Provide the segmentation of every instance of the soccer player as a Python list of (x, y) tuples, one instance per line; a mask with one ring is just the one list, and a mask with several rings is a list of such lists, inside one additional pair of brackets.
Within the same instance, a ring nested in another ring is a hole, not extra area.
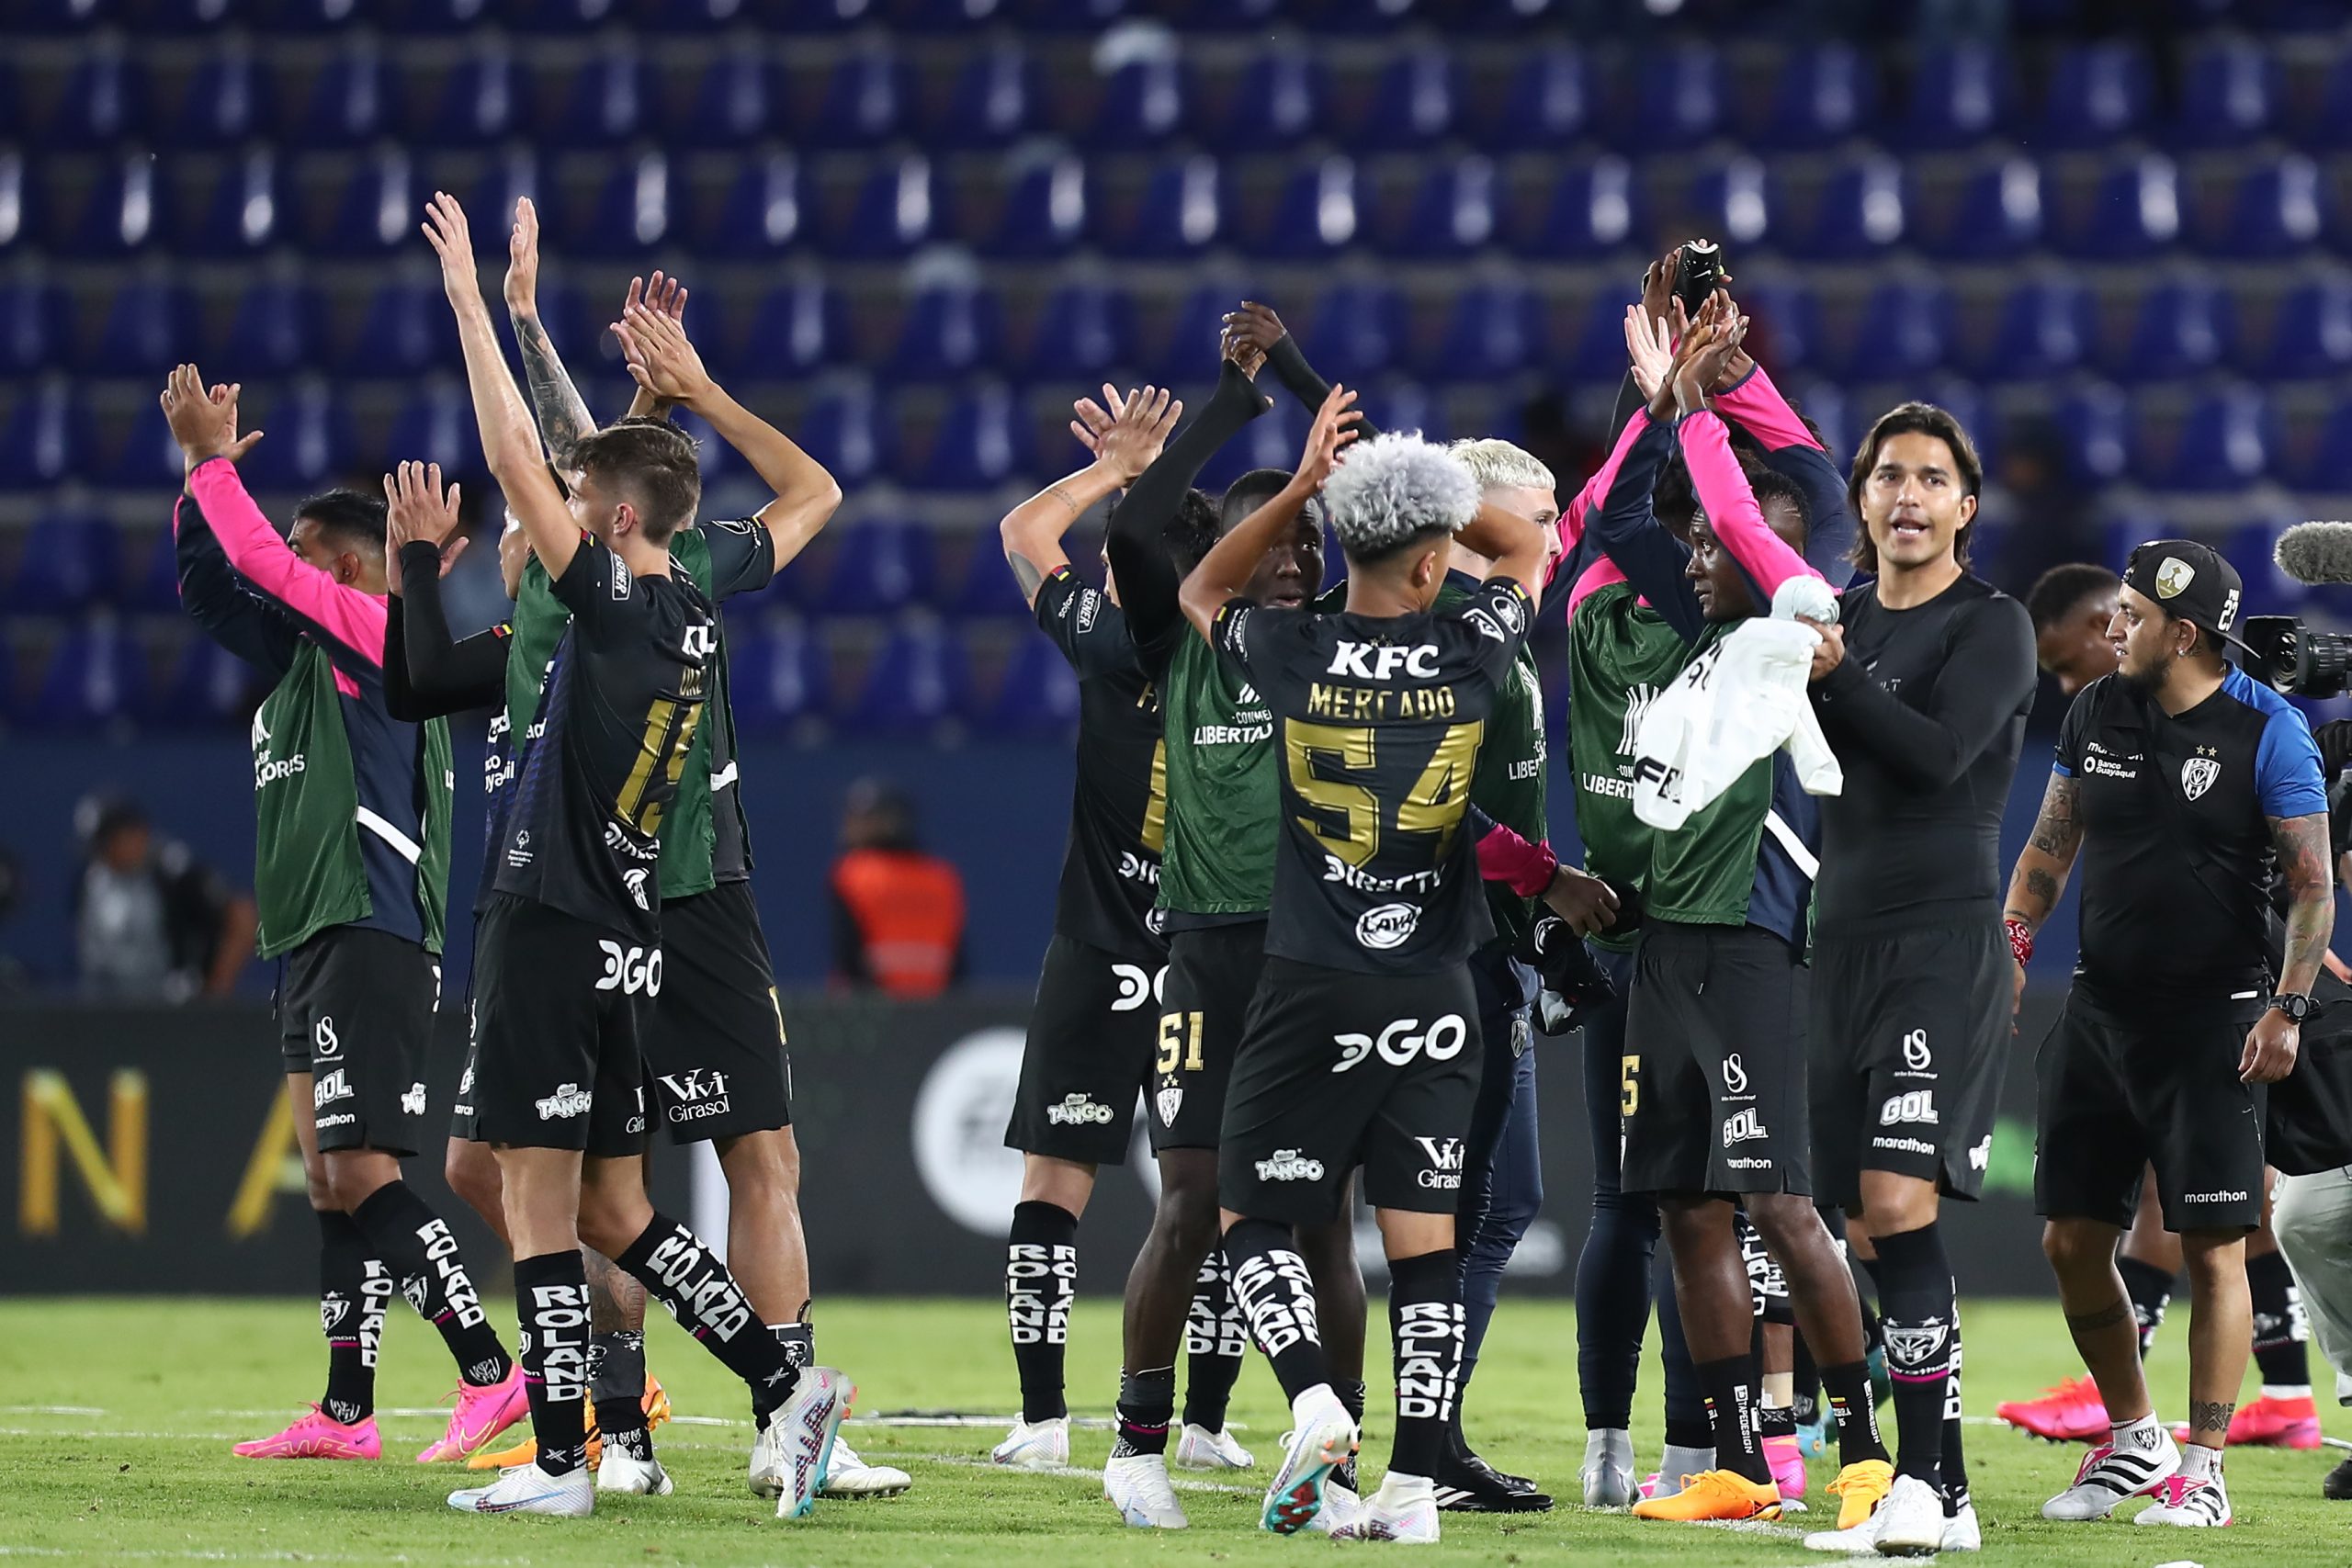
[[(1139, 664), (1114, 573), (1098, 592), (1077, 578), (1061, 544), (1064, 534), (1088, 509), (1132, 485), (1158, 457), (1183, 406), (1164, 390), (1148, 387), (1122, 400), (1106, 387), (1103, 428), (1085, 430), (1095, 460), (1016, 507), (1000, 525), (1006, 558), (1041, 627), (1078, 673), (1080, 707), (1070, 835), (1006, 1144), (1023, 1152), (1023, 1182), (1008, 1240), (1006, 1293), (1013, 1351), (1022, 1390), (1022, 1417), (990, 1456), (999, 1464), (1041, 1468), (1068, 1464), (1069, 1450), (1063, 1371), (1077, 1264), (1076, 1232), (1101, 1165), (1125, 1161), (1135, 1106), (1150, 1076), (1166, 946), (1156, 908), (1165, 816), (1164, 756), (1158, 691)], [(1247, 1346), (1219, 1252), (1203, 1260), (1184, 1337), (1191, 1376), (1177, 1463), (1196, 1468), (1246, 1469), (1255, 1461), (1225, 1428), (1224, 1410)], [(1182, 557), (1195, 560), (1216, 531), (1206, 503), (1182, 509), (1170, 528), (1191, 531)]]
[(2027, 595), (2026, 607), (2031, 622), (2039, 667), (2056, 679), (2062, 695), (2071, 699), (2093, 680), (2116, 670), (2116, 645), (2109, 635), (2120, 581), (2109, 568), (2092, 563), (2065, 563), (2049, 569), (2037, 579)]
[[(2017, 863), (2005, 902), (2019, 995), (2035, 932), (2052, 909), (2078, 853), (2085, 857), (2080, 963), (2064, 1008), (2039, 1053), (2036, 1199), (2069, 1330), (2098, 1387), (2112, 1429), (2042, 1514), (2054, 1521), (2102, 1518), (2128, 1496), (2158, 1494), (2138, 1523), (2199, 1527), (2232, 1523), (2222, 1462), (2245, 1367), (2251, 1325), (2244, 1238), (2260, 1219), (2266, 1087), (2289, 1073), (2334, 920), (2326, 808), (2319, 754), (2302, 716), (2267, 686), (2228, 664), (2222, 648), (2241, 610), (2240, 577), (2214, 550), (2189, 541), (2158, 540), (2137, 547), (2127, 564), (2113, 630), (2122, 648), (2118, 671), (2086, 686), (2068, 712), (2036, 828)], [(2167, 1229), (2180, 1234), (2192, 1289), (2189, 1444), (2183, 1451), (2153, 1416), (2131, 1308), (2112, 1257), (2153, 1163)], [(2273, 857), (2289, 890), (2284, 948), (2274, 987), (2266, 949), (2266, 884)]]
[(1979, 1542), (1962, 1458), (1954, 1280), (1938, 1222), (1942, 1196), (1973, 1201), (1984, 1181), (2008, 1035), (2007, 952), (1997, 908), (1999, 830), (2035, 691), (2035, 637), (2028, 610), (1966, 570), (1983, 471), (1966, 431), (1941, 408), (1907, 402), (1880, 417), (1856, 453), (1849, 494), (1865, 527), (1856, 562), (1875, 580), (1845, 592), (1812, 689), (1816, 713), (1845, 773), (1844, 791), (1823, 801), (1824, 846), (1815, 901), (1811, 1066), (1813, 1145), (1818, 1193), (1844, 1209), (1878, 1287), (1898, 1430), (1896, 1480), (1879, 1510), (1857, 1527), (1808, 1540), (1819, 1549), (1917, 1555)]
[[(1296, 1226), (1328, 1224), (1344, 1209), (1349, 1174), (1360, 1164), (1388, 1258), (1398, 1414), (1390, 1465), (1381, 1490), (1332, 1532), (1355, 1539), (1433, 1542), (1440, 1531), (1432, 1479), (1444, 1454), (1462, 1353), (1463, 1316), (1453, 1213), (1477, 1079), (1476, 999), (1464, 960), (1492, 932), (1464, 820), (1485, 727), (1525, 638), (1547, 549), (1541, 529), (1480, 500), (1478, 482), (1460, 461), (1408, 434), (1380, 437), (1350, 450), (1352, 394), (1337, 389), (1318, 413), (1293, 481), (1223, 538), (1183, 583), (1182, 608), (1206, 644), (1262, 695), (1278, 730), (1281, 836), (1264, 970), (1233, 1071), (1219, 1151), (1220, 1222), (1242, 1309), (1292, 1403), (1294, 1430), (1265, 1500), (1263, 1528), (1294, 1534), (1322, 1512), (1326, 1482), (1358, 1444), (1357, 1419), (1338, 1397), (1319, 1335), (1317, 1288), (1294, 1242)], [(1327, 504), (1350, 567), (1344, 611), (1299, 615), (1269, 609), (1240, 591), (1328, 479)], [(1457, 611), (1431, 613), (1456, 535), (1495, 571)]]
[[(1105, 1496), (1137, 1528), (1185, 1529), (1187, 1520), (1166, 1479), (1166, 1433), (1174, 1417), (1174, 1363), (1197, 1279), (1217, 1244), (1217, 1156), (1226, 1086), (1267, 949), (1267, 921), (1280, 829), (1272, 720), (1256, 686), (1188, 630), (1177, 593), (1182, 575), (1196, 565), (1170, 549), (1205, 547), (1210, 539), (1169, 525), (1190, 502), (1193, 477), (1223, 443), (1266, 406), (1250, 383), (1260, 357), (1227, 333), (1219, 383), (1207, 406), (1176, 434), (1111, 514), (1106, 547), (1136, 654), (1161, 695), (1167, 803), (1159, 900), (1170, 945), (1155, 1041), (1149, 1127), (1162, 1180), (1153, 1224), (1127, 1280), (1116, 1438), (1104, 1473)], [(1342, 1399), (1362, 1409), (1363, 1288), (1351, 1219), (1344, 1205), (1301, 1241), (1322, 1300)], [(1324, 566), (1320, 522), (1311, 509), (1295, 513), (1281, 537), (1256, 559), (1247, 593), (1256, 604), (1286, 610), (1302, 608), (1321, 586)], [(1290, 484), (1293, 476), (1271, 468), (1242, 475), (1216, 506), (1218, 530), (1227, 529)]]
[(400, 722), (387, 709), (382, 668), (385, 576), (382, 509), (354, 491), (331, 491), (301, 504), (289, 537), (279, 537), (243, 487), (234, 463), (261, 435), (237, 436), (235, 387), (206, 389), (192, 365), (174, 370), (161, 401), (187, 468), (187, 491), (174, 510), (181, 600), (220, 644), (277, 679), (252, 725), (257, 823), (256, 892), (261, 956), (285, 959), (277, 1001), (288, 1089), (322, 1242), (320, 1321), (330, 1345), (327, 1390), (312, 1411), (277, 1435), (236, 1446), (241, 1457), (375, 1459), (382, 1450), (373, 1414), (374, 1374), (384, 1313), (396, 1288), (441, 1332), (460, 1371), (457, 1408), (443, 1437), (418, 1455), (421, 1463), (461, 1454), (521, 1417), (524, 1380), (490, 1325), (447, 1223), (402, 1179), (400, 1160), (423, 1147), (424, 1059), (438, 998), (451, 805), (447, 724)]
[(477, 939), (477, 1117), (501, 1165), (538, 1455), (487, 1487), (451, 1495), (461, 1511), (586, 1516), (594, 1506), (583, 1454), (588, 1295), (579, 1247), (583, 1239), (632, 1274), (748, 1386), (759, 1431), (751, 1460), (754, 1491), (779, 1490), (779, 1517), (809, 1511), (850, 1391), (839, 1371), (798, 1364), (698, 1235), (651, 1208), (643, 1184), (644, 1064), (638, 1046), (643, 1013), (662, 987), (657, 834), (707, 700), (717, 620), (707, 598), (673, 571), (668, 543), (699, 502), (699, 474), (691, 440), (649, 422), (598, 432), (573, 447), (580, 476), (567, 505), (544, 461), (529, 412), (503, 359), (480, 290), (467, 220), (455, 198), (436, 193), (425, 222), (458, 323), (487, 462), (571, 619), (548, 666), (540, 714), (523, 743), (518, 778), (496, 823), (487, 877), (493, 888)]
[[(1760, 1392), (1749, 1280), (1736, 1237), (1734, 1206), (1744, 1208), (1783, 1271), (1798, 1323), (1814, 1348), (1838, 1421), (1840, 1525), (1867, 1517), (1893, 1475), (1875, 1428), (1858, 1308), (1849, 1270), (1806, 1194), (1801, 963), (1815, 861), (1815, 811), (1783, 752), (1775, 752), (1675, 832), (1656, 834), (1642, 892), (1643, 937), (1628, 1008), (1623, 1077), (1625, 1190), (1657, 1194), (1686, 1337), (1708, 1404), (1716, 1465), (1677, 1493), (1635, 1503), (1637, 1517), (1690, 1521), (1778, 1517), (1781, 1503), (1754, 1416)], [(1695, 657), (1797, 578), (1821, 579), (1801, 554), (1807, 519), (1802, 492), (1781, 475), (1742, 473), (1721, 420), (1705, 403), (1743, 337), (1746, 321), (1720, 291), (1661, 366), (1665, 344), (1629, 322), (1629, 343), (1653, 395), (1646, 418), (1657, 425), (1679, 409), (1676, 434), (1701, 509), (1690, 525), (1690, 548), (1679, 574), (1660, 568), (1682, 549), (1656, 522), (1606, 509), (1588, 527), (1638, 592), (1694, 635)]]

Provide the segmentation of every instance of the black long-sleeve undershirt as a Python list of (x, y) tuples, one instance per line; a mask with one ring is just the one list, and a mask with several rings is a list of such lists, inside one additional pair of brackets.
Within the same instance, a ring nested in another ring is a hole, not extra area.
[[(1331, 384), (1311, 367), (1294, 334), (1285, 333), (1267, 353), (1267, 367), (1272, 370), (1280, 383), (1312, 414), (1319, 412), (1331, 391)], [(1358, 406), (1359, 418), (1354, 426), (1359, 440), (1370, 440), (1384, 433)]]
[(1135, 644), (1148, 671), (1162, 669), (1181, 638), (1191, 634), (1179, 601), (1182, 575), (1169, 551), (1164, 535), (1204, 465), (1241, 428), (1270, 406), (1242, 372), (1229, 361), (1222, 367), (1218, 383), (1207, 405), (1171, 439), (1111, 511), (1105, 547)]
[(402, 547), (399, 556), (405, 592), (389, 596), (384, 664), (388, 709), (394, 717), (411, 723), (479, 707), (500, 705), (504, 700), (504, 670), (509, 639), (498, 627), (458, 640), (451, 635), (440, 592), (440, 553), (431, 542), (413, 541)]

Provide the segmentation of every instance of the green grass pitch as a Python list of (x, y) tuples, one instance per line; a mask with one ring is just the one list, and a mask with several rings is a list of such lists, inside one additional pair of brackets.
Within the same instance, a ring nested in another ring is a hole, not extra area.
[[(843, 1430), (864, 1453), (911, 1471), (916, 1489), (898, 1500), (820, 1505), (812, 1520), (783, 1524), (743, 1490), (743, 1397), (715, 1362), (666, 1324), (653, 1325), (648, 1354), (681, 1414), (730, 1424), (673, 1423), (657, 1436), (678, 1495), (605, 1504), (587, 1521), (463, 1517), (442, 1504), (464, 1471), (412, 1462), (441, 1422), (422, 1414), (380, 1416), (388, 1455), (378, 1464), (240, 1461), (228, 1445), (274, 1429), (319, 1388), (324, 1355), (310, 1302), (16, 1299), (0, 1308), (0, 1562), (170, 1563), (805, 1565), (888, 1568), (1297, 1562), (1347, 1549), (1316, 1537), (1284, 1540), (1256, 1532), (1257, 1496), (1283, 1425), (1283, 1405), (1263, 1361), (1252, 1357), (1232, 1412), (1261, 1464), (1238, 1487), (1183, 1489), (1192, 1530), (1156, 1535), (1122, 1527), (1089, 1475), (1012, 1475), (984, 1463), (999, 1427), (871, 1424), (862, 1417), (893, 1412), (1008, 1412), (1015, 1391), (1001, 1315), (989, 1303), (822, 1302), (819, 1352), (859, 1381), (858, 1420)], [(1485, 1564), (1792, 1565), (1809, 1561), (1797, 1524), (1723, 1529), (1663, 1525), (1580, 1511), (1571, 1501), (1582, 1446), (1572, 1314), (1566, 1306), (1505, 1299), (1469, 1403), (1474, 1435), (1498, 1462), (1545, 1480), (1565, 1502), (1554, 1514), (1507, 1520), (1449, 1515), (1432, 1560)], [(2069, 1482), (2080, 1450), (2036, 1443), (1996, 1425), (1970, 1427), (1971, 1478), (1987, 1529), (1982, 1564), (2244, 1564), (2272, 1568), (2352, 1564), (2352, 1504), (2323, 1501), (2318, 1483), (2339, 1452), (2241, 1451), (2229, 1465), (2237, 1527), (2211, 1533), (2141, 1529), (2125, 1521), (2061, 1527), (2040, 1521), (2041, 1500)], [(1971, 1415), (2053, 1382), (2074, 1367), (2055, 1303), (1982, 1303), (1964, 1308)], [(378, 1391), (385, 1408), (431, 1406), (453, 1380), (438, 1341), (396, 1303)], [(1071, 1330), (1071, 1400), (1080, 1416), (1106, 1415), (1116, 1380), (1116, 1303), (1083, 1301)], [(2177, 1314), (2151, 1367), (2161, 1411), (2185, 1404), (2185, 1320)], [(1367, 1475), (1385, 1461), (1386, 1347), (1374, 1325)], [(1657, 1378), (1645, 1362), (1635, 1442), (1645, 1461), (1657, 1457)], [(1099, 1428), (1079, 1435), (1076, 1464), (1100, 1466), (1109, 1439)], [(2323, 1401), (2331, 1435), (2352, 1438), (2352, 1414)], [(1810, 1496), (1818, 1505), (1832, 1467), (1817, 1461)]]

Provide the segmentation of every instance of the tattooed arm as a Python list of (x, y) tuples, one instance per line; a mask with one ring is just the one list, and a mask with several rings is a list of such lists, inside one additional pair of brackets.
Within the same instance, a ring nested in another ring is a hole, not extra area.
[(517, 202), (514, 224), (510, 238), (510, 265), (504, 284), (504, 297), (522, 358), (530, 404), (541, 437), (559, 468), (570, 468), (568, 457), (573, 445), (598, 427), (566, 371), (538, 316), (536, 297), (539, 260), (537, 219), (534, 203), (526, 197)]
[(1156, 458), (1184, 406), (1165, 389), (1147, 387), (1122, 399), (1107, 385), (1104, 390), (1109, 423), (1094, 436), (1095, 462), (1058, 480), (1013, 509), (1001, 521), (1000, 533), (1007, 561), (1026, 601), (1035, 608), (1043, 581), (1069, 564), (1061, 542), (1069, 528), (1095, 503), (1130, 486)]
[(2286, 916), (2287, 936), (2279, 980), (2280, 992), (2307, 995), (2314, 984), (2332, 934), (2335, 908), (2333, 883), (2329, 872), (2329, 840), (2325, 817), (2267, 818), (2274, 849), (2290, 899)]
[(2018, 855), (2005, 903), (2004, 919), (2020, 921), (2030, 931), (2037, 931), (2054, 908), (2064, 887), (2081, 842), (2082, 826), (2077, 815), (2079, 783), (2070, 774), (2053, 772), (2028, 844)]

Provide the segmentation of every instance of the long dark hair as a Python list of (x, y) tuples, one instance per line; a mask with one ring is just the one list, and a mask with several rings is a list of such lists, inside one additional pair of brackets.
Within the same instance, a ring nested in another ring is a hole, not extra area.
[[(1964, 428), (1953, 415), (1939, 406), (1917, 400), (1902, 403), (1880, 417), (1864, 438), (1854, 458), (1849, 482), (1849, 503), (1858, 525), (1856, 542), (1850, 558), (1860, 571), (1876, 575), (1880, 566), (1861, 506), (1861, 498), (1869, 475), (1875, 468), (1883, 444), (1895, 436), (1916, 433), (1939, 439), (1949, 447), (1969, 497), (1981, 497), (1984, 472), (1981, 459)], [(1953, 547), (1957, 562), (1966, 569), (1975, 521), (1973, 517), (1958, 531)]]

